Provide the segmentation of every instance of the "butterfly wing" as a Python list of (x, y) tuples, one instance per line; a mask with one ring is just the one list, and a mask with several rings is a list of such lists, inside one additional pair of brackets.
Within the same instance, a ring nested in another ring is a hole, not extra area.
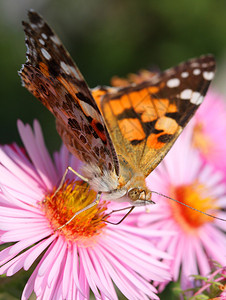
[(100, 104), (103, 115), (118, 155), (123, 156), (131, 166), (140, 171), (146, 176), (154, 169), (164, 157), (172, 146), (175, 141), (202, 102), (210, 83), (214, 76), (215, 66), (215, 61), (212, 55), (206, 55), (196, 59), (192, 59), (151, 78), (139, 84), (122, 88), (110, 94), (108, 93), (103, 97)]
[(98, 107), (93, 98), (92, 94), (80, 72), (67, 51), (63, 46), (61, 42), (44, 20), (35, 12), (31, 10), (28, 14), (30, 23), (23, 22), (24, 30), (26, 35), (27, 55), (27, 61), (23, 66), (20, 74), (24, 86), (48, 108), (56, 116), (57, 129), (59, 133), (69, 150), (80, 159), (86, 163), (93, 164), (112, 171), (119, 174), (119, 166), (117, 156), (113, 145), (106, 128), (105, 123)]

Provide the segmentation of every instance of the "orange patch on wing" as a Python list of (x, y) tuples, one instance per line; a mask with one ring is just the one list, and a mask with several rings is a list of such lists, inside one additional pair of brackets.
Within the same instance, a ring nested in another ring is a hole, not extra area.
[(40, 70), (43, 74), (44, 75), (47, 77), (49, 77), (50, 74), (49, 73), (48, 67), (45, 63), (41, 62), (40, 61), (39, 66)]
[(162, 117), (166, 114), (169, 101), (168, 99), (157, 99), (159, 100), (153, 99), (153, 100), (148, 102), (143, 108), (143, 112), (139, 107), (140, 113), (142, 113), (141, 118), (142, 122), (150, 122)]
[(120, 130), (124, 138), (128, 140), (128, 141), (139, 140), (143, 140), (146, 136), (144, 132), (140, 122), (138, 119), (130, 118), (131, 119), (127, 119), (119, 120), (118, 123)]
[(137, 107), (142, 106), (142, 107), (146, 105), (146, 103), (150, 101), (150, 95), (149, 91), (145, 88), (144, 89), (137, 91), (129, 93), (129, 98), (132, 103), (132, 107), (133, 106), (136, 111), (137, 109)]
[(90, 123), (93, 128), (98, 135), (105, 144), (107, 142), (107, 138), (104, 132), (99, 130), (97, 127), (98, 122), (97, 121), (93, 119), (91, 123)]
[(92, 91), (92, 95), (99, 109), (101, 110), (101, 103), (102, 97), (106, 95), (108, 93), (114, 92), (114, 88), (108, 87), (107, 86), (105, 90), (105, 88), (103, 89), (97, 89), (97, 88), (93, 90)]
[(131, 98), (134, 111), (139, 114), (143, 114), (145, 112), (150, 110), (151, 113), (153, 109), (153, 106), (150, 94), (149, 95), (148, 91), (145, 89), (142, 90), (138, 92), (135, 92), (130, 94), (130, 98)]
[(60, 76), (58, 76), (57, 79), (58, 80), (60, 81), (67, 91), (69, 91), (73, 96), (73, 92), (74, 94), (78, 93), (78, 89), (76, 88), (74, 84), (70, 83), (71, 82), (67, 80)]
[(166, 143), (160, 142), (158, 140), (159, 136), (163, 135), (162, 134), (162, 133), (160, 134), (151, 134), (149, 135), (147, 140), (147, 144), (146, 144), (149, 148), (157, 150), (162, 148), (165, 144)]
[(106, 91), (102, 90), (94, 90), (93, 92), (92, 90), (92, 95), (99, 109), (101, 109), (100, 105), (102, 96), (104, 96), (106, 93)]
[(162, 89), (165, 87), (165, 82), (163, 81), (159, 84), (159, 88)]
[(150, 92), (148, 93), (155, 94), (158, 92), (159, 92), (159, 87), (155, 86), (151, 86), (153, 87), (149, 87), (146, 89)]
[(179, 127), (179, 126), (175, 120), (171, 118), (167, 117), (162, 117), (158, 119), (155, 125), (155, 129), (158, 130), (163, 130), (163, 132), (156, 134), (153, 133), (149, 135), (148, 139), (147, 140), (147, 146), (150, 148), (157, 149), (155, 150), (160, 149), (167, 143), (159, 141), (159, 139), (162, 135), (164, 138), (164, 135), (173, 135), (178, 131)]
[(169, 103), (169, 99), (166, 98), (166, 99), (163, 98), (161, 99), (154, 100), (154, 105), (158, 114), (159, 117), (163, 117), (166, 113), (167, 111), (168, 113)]
[(144, 88), (138, 91), (130, 92), (126, 93), (120, 97), (121, 98), (111, 100), (110, 103), (113, 112), (116, 116), (124, 112), (124, 110), (132, 108), (138, 113), (143, 113), (147, 111), (148, 110), (153, 109), (153, 107), (151, 99), (151, 95), (152, 93), (156, 93), (159, 89), (158, 87), (151, 87), (147, 88)]
[(177, 122), (173, 119), (169, 117), (165, 117), (165, 116), (158, 119), (155, 125), (155, 129), (160, 130), (164, 130), (164, 134), (173, 134), (177, 131), (179, 126)]
[(113, 114), (117, 116), (118, 115), (124, 112), (125, 109), (127, 109), (131, 108), (131, 105), (130, 100), (127, 94), (123, 95), (120, 99), (115, 99), (110, 101), (109, 103), (111, 106), (111, 108), (113, 112)]
[(129, 80), (124, 78), (121, 78), (117, 76), (113, 76), (111, 80), (111, 85), (115, 87), (122, 87), (129, 86), (131, 84)]
[(168, 113), (171, 113), (178, 112), (177, 106), (174, 104), (170, 104), (167, 110)]

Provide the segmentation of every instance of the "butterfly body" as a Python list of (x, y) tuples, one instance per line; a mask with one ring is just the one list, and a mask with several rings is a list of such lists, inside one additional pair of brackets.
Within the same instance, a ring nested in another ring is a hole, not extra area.
[(56, 124), (57, 130), (63, 141), (71, 153), (79, 158), (84, 163), (81, 171), (95, 191), (102, 193), (106, 200), (128, 201), (135, 205), (143, 205), (151, 202), (151, 193), (146, 185), (145, 179), (155, 168), (168, 152), (177, 138), (202, 102), (210, 83), (214, 76), (215, 62), (213, 56), (209, 55), (190, 60), (166, 71), (152, 76), (137, 84), (133, 83), (125, 87), (110, 87), (100, 86), (94, 89), (89, 88), (82, 75), (57, 36), (41, 17), (35, 11), (29, 11), (29, 23), (23, 21), (27, 47), (27, 61), (23, 66), (20, 74), (24, 86), (50, 110), (56, 118)]
[(126, 160), (121, 158), (119, 159), (120, 165), (120, 176), (102, 170), (97, 167), (90, 164), (85, 164), (82, 168), (82, 172), (85, 177), (89, 179), (89, 184), (93, 189), (102, 193), (105, 200), (114, 200), (120, 202), (131, 202), (132, 204), (137, 206), (151, 203), (151, 193), (147, 187), (144, 174), (138, 170), (134, 169), (130, 166)]

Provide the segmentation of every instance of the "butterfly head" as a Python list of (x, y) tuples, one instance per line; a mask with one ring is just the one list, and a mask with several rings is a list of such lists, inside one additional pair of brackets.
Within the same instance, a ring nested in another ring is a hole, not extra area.
[(131, 203), (135, 206), (141, 206), (150, 204), (154, 204), (154, 203), (151, 199), (152, 195), (151, 191), (150, 191), (145, 188), (137, 187), (133, 187), (135, 188), (130, 188), (127, 195)]

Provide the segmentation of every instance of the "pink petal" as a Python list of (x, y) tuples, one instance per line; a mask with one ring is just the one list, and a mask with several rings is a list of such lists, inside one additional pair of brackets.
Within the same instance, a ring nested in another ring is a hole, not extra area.
[(31, 204), (30, 202), (28, 206), (27, 204), (20, 201), (14, 197), (13, 197), (12, 193), (11, 195), (5, 186), (4, 188), (4, 186), (0, 184), (0, 189), (2, 192), (6, 197), (9, 203), (17, 207), (23, 208), (23, 209), (35, 212), (40, 213), (40, 209), (35, 208), (37, 207), (31, 206)]
[(37, 242), (45, 238), (51, 234), (51, 230), (46, 229), (48, 230), (44, 231), (38, 235), (32, 236), (31, 238), (24, 240), (21, 241), (16, 243), (16, 244), (11, 247), (10, 254), (15, 254), (15, 255), (21, 251), (32, 245)]
[(36, 143), (35, 138), (32, 131), (30, 126), (29, 125), (25, 125), (20, 121), (18, 121), (18, 128), (21, 138), (30, 157), (39, 175), (42, 179), (43, 183), (45, 184), (46, 190), (51, 190), (53, 185), (53, 184), (47, 174), (48, 174), (48, 169), (45, 162), (43, 156), (42, 158), (42, 153), (39, 152)]
[(56, 237), (56, 235), (53, 235), (51, 236), (45, 240), (42, 241), (38, 244), (33, 247), (31, 253), (28, 255), (27, 256), (24, 263), (24, 269), (27, 270), (28, 270), (33, 263), (37, 258), (49, 245)]
[(82, 293), (82, 288), (80, 286), (79, 275), (78, 277), (79, 273), (79, 264), (78, 251), (76, 243), (74, 243), (73, 246), (73, 267), (72, 271), (73, 279), (75, 283), (77, 288), (80, 292), (82, 295), (83, 291)]
[(63, 243), (62, 248), (61, 248), (59, 253), (57, 257), (55, 257), (54, 264), (52, 265), (52, 269), (50, 271), (48, 275), (48, 285), (51, 285), (54, 278), (54, 277), (58, 276), (58, 275), (60, 271), (61, 265), (65, 263), (65, 256), (67, 248), (67, 247), (66, 243)]
[[(100, 259), (105, 266), (105, 269), (108, 270), (109, 275), (124, 295), (129, 299), (135, 299), (140, 297), (139, 293), (137, 293), (137, 286), (133, 288), (133, 286), (132, 282), (127, 283), (125, 278), (121, 272), (118, 274), (116, 266), (113, 268), (105, 251), (103, 253), (102, 248), (98, 247), (98, 254), (100, 258)], [(159, 299), (156, 295), (149, 290), (149, 296), (150, 294), (152, 295), (152, 299)]]
[(84, 268), (84, 270), (86, 274), (87, 280), (93, 292), (96, 297), (100, 297), (100, 295), (96, 285), (96, 282), (94, 281), (97, 281), (96, 275), (93, 269), (92, 264), (91, 264), (86, 251), (81, 247), (79, 249), (79, 254), (81, 258), (82, 263)]
[[(0, 160), (3, 166), (5, 166), (5, 168), (1, 167), (0, 172), (1, 170), (1, 175), (4, 175), (3, 171), (4, 172), (9, 175), (1, 178), (1, 180), (8, 179), (10, 176), (15, 179), (23, 186), (30, 189), (37, 190), (38, 185), (37, 184), (37, 180), (35, 180), (28, 174), (19, 166), (8, 156), (4, 153), (2, 149), (0, 147)], [(13, 170), (13, 174), (10, 175), (10, 170)], [(8, 180), (4, 182), (8, 182)]]
[[(106, 296), (108, 295), (108, 298), (117, 299), (117, 295), (115, 291), (115, 289), (113, 285), (110, 277), (108, 273), (102, 265), (102, 263), (99, 258), (98, 255), (95, 250), (90, 248), (91, 249), (87, 249), (89, 252), (90, 257), (94, 265), (94, 269), (95, 269), (98, 275), (100, 282), (102, 282), (105, 287), (107, 288), (108, 292)], [(106, 295), (101, 294), (102, 297)], [(108, 294), (112, 295), (110, 296), (110, 298)]]
[(58, 238), (54, 240), (54, 241), (48, 249), (44, 256), (43, 257), (43, 262), (40, 266), (38, 273), (39, 276), (42, 277), (45, 275), (47, 275), (49, 273), (48, 269), (51, 269), (52, 265), (55, 260), (56, 257), (58, 256), (61, 249), (64, 243), (62, 238)]
[(28, 280), (23, 291), (22, 295), (21, 300), (28, 300), (30, 296), (34, 289), (34, 282), (35, 282), (38, 270), (38, 267), (36, 267), (36, 268)]
[(34, 134), (36, 141), (36, 145), (38, 146), (39, 150), (39, 151), (42, 155), (42, 160), (44, 161), (46, 169), (46, 173), (48, 177), (49, 178), (50, 178), (53, 183), (56, 183), (58, 179), (56, 174), (56, 170), (45, 144), (42, 132), (39, 122), (36, 121), (38, 120), (34, 120)]
[(68, 295), (69, 289), (71, 282), (72, 280), (73, 282), (73, 277), (71, 276), (73, 263), (72, 252), (70, 245), (69, 243), (67, 250), (66, 259), (66, 260), (63, 273), (62, 276), (63, 276), (62, 281), (62, 295), (63, 299), (68, 299)]

